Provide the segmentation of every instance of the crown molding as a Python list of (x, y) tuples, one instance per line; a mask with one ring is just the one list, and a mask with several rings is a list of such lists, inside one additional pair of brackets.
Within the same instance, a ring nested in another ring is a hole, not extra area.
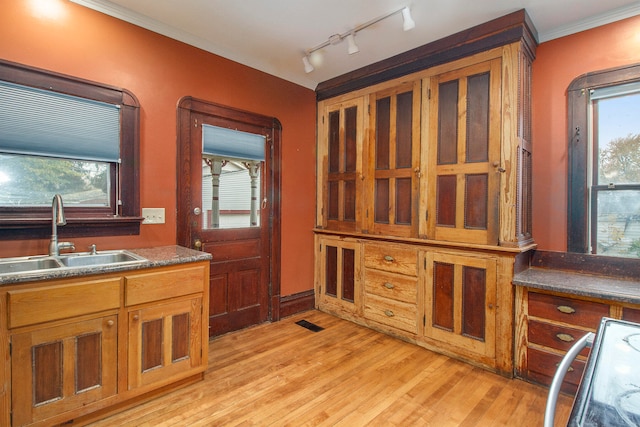
[(635, 16), (640, 15), (640, 2), (608, 11), (602, 14), (579, 21), (569, 25), (562, 26), (546, 32), (539, 32), (539, 43), (541, 43), (566, 36), (621, 20)]

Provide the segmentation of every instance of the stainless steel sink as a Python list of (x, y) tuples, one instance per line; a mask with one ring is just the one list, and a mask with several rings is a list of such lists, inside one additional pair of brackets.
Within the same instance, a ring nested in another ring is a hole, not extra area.
[(83, 253), (73, 253), (56, 256), (40, 256), (9, 258), (0, 259), (0, 275), (27, 274), (42, 272), (53, 269), (64, 270), (103, 266), (128, 265), (147, 261), (146, 259), (131, 252), (124, 250), (115, 250), (113, 251), (100, 251), (96, 253), (89, 252)]
[(59, 257), (60, 262), (67, 267), (80, 267), (117, 264), (130, 263), (136, 263), (146, 261), (146, 259), (127, 251), (122, 250), (118, 251), (103, 251), (95, 254), (89, 253), (78, 253), (65, 255)]
[(62, 265), (58, 260), (52, 257), (44, 257), (42, 258), (15, 258), (0, 260), (0, 274), (8, 274), (23, 273), (35, 271), (46, 270), (54, 268), (60, 268)]

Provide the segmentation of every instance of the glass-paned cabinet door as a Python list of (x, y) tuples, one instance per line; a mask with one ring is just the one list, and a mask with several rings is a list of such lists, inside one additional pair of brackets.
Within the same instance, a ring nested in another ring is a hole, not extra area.
[(427, 237), (439, 240), (485, 244), (498, 244), (498, 213), (500, 170), (500, 87), (501, 61), (496, 59), (425, 79), (424, 95), (429, 126), (428, 144)]
[(367, 181), (368, 193), (373, 198), (367, 205), (366, 213), (368, 230), (375, 234), (383, 234), (406, 237), (411, 237), (417, 235), (417, 212), (420, 169), (420, 81), (374, 93), (370, 99), (370, 137), (369, 158), (367, 164), (367, 176), (372, 177)]
[(325, 143), (319, 144), (319, 165), (318, 169), (322, 175), (318, 180), (319, 192), (322, 195), (318, 215), (320, 225), (324, 228), (347, 231), (355, 231), (360, 229), (362, 194), (362, 173), (361, 158), (363, 138), (363, 97), (352, 100), (328, 105), (323, 113), (320, 140)]

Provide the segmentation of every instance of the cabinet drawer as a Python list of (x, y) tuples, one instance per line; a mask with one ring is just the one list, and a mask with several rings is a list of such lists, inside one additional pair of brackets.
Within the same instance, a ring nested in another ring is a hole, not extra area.
[[(572, 347), (574, 343), (588, 332), (568, 327), (530, 320), (528, 326), (528, 342), (549, 347), (566, 352)], [(586, 348), (580, 353), (586, 357), (589, 353), (589, 349)]]
[(197, 266), (181, 268), (173, 268), (166, 270), (138, 274), (125, 275), (125, 305), (129, 306), (154, 301), (203, 292), (206, 280), (208, 279), (205, 275), (205, 266)]
[(594, 302), (531, 292), (528, 295), (528, 315), (562, 322), (574, 325), (583, 326), (595, 330), (598, 326), (602, 317), (609, 316), (609, 306), (605, 304)]
[[(550, 385), (558, 366), (561, 361), (563, 356), (535, 349), (527, 348), (528, 368), (528, 377), (542, 384)], [(568, 372), (566, 374), (561, 389), (566, 392), (575, 393), (581, 380), (585, 365), (584, 361), (576, 359), (571, 364)]]
[(416, 320), (417, 312), (415, 304), (410, 304), (392, 300), (373, 295), (366, 295), (364, 309), (364, 314), (365, 318), (402, 330), (413, 333), (417, 333), (417, 324)]
[(8, 291), (8, 327), (13, 328), (79, 316), (111, 309), (120, 308), (120, 292), (121, 278), (115, 278), (51, 286), (34, 289)]
[(365, 290), (367, 294), (373, 294), (387, 298), (414, 304), (417, 304), (417, 279), (396, 274), (370, 269), (365, 269)]
[(417, 250), (412, 248), (391, 244), (387, 245), (377, 244), (366, 244), (364, 248), (364, 261), (365, 267), (370, 268), (412, 276), (417, 276)]

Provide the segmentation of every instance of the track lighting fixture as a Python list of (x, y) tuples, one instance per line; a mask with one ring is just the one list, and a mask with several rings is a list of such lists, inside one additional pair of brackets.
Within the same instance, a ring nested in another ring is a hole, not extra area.
[(414, 28), (415, 27), (415, 23), (412, 18), (410, 13), (410, 9), (408, 7), (404, 7), (402, 10), (403, 24), (403, 29), (404, 31), (408, 31)]
[(359, 49), (355, 41), (355, 35), (356, 34), (352, 33), (347, 36), (348, 50), (348, 54), (354, 54), (359, 52)]
[(310, 73), (310, 72), (314, 71), (314, 68), (310, 62), (309, 57), (309, 55), (305, 55), (302, 60), (304, 65), (304, 69), (306, 73)]
[(330, 45), (337, 45), (345, 39), (347, 40), (348, 48), (348, 54), (352, 55), (360, 51), (355, 41), (355, 37), (356, 33), (368, 27), (401, 12), (403, 19), (403, 31), (409, 31), (415, 27), (415, 23), (412, 18), (409, 7), (404, 7), (402, 8), (381, 16), (358, 26), (353, 29), (342, 34), (335, 34), (331, 36), (324, 42), (312, 48), (305, 51), (305, 55), (302, 60), (304, 65), (305, 72), (310, 73), (315, 69), (310, 60), (311, 55), (317, 51)]

